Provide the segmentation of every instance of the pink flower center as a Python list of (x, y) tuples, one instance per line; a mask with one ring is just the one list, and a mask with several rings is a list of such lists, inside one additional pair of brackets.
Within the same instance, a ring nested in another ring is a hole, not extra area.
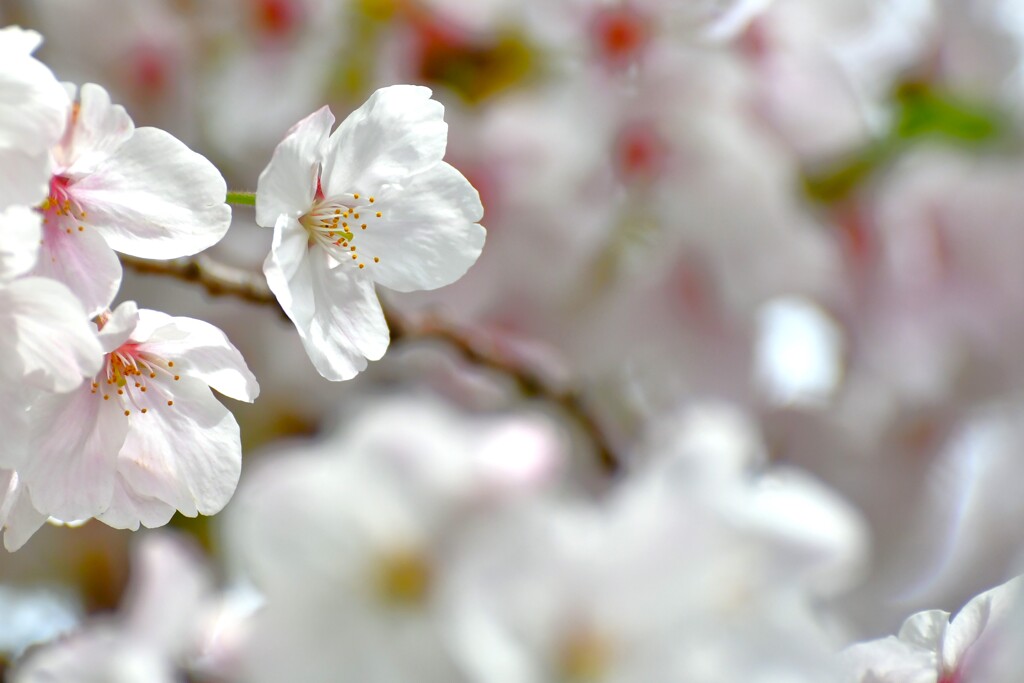
[(616, 165), (620, 175), (625, 181), (642, 180), (650, 180), (662, 172), (667, 162), (667, 152), (663, 141), (650, 125), (642, 122), (628, 125), (621, 130), (616, 140), (614, 149)]
[(40, 208), (43, 214), (44, 227), (48, 229), (62, 229), (68, 234), (75, 232), (82, 232), (86, 229), (83, 223), (87, 217), (87, 212), (82, 209), (70, 192), (71, 180), (64, 176), (57, 175), (51, 178), (49, 196), (43, 202)]
[[(135, 342), (126, 342), (105, 357), (105, 365), (91, 385), (91, 393), (101, 397), (104, 401), (115, 400), (120, 401), (124, 408), (124, 416), (129, 416), (135, 411), (144, 415), (152, 408), (159, 405), (174, 406), (174, 401), (167, 380), (172, 382), (181, 380), (174, 363), (142, 349)], [(99, 323), (101, 330), (105, 319), (101, 316)]]
[(620, 67), (636, 60), (649, 42), (650, 34), (648, 23), (645, 18), (637, 12), (627, 7), (600, 9), (594, 16), (591, 26), (591, 38), (600, 57), (611, 66)]
[(254, 0), (253, 5), (254, 22), (258, 31), (265, 37), (274, 40), (285, 39), (295, 32), (302, 19), (302, 7), (293, 0)]

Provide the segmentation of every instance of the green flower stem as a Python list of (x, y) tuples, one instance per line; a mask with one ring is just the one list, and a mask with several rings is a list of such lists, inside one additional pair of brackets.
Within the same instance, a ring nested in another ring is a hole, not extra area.
[(227, 191), (226, 202), (229, 204), (245, 206), (255, 206), (256, 198), (256, 194), (253, 192)]

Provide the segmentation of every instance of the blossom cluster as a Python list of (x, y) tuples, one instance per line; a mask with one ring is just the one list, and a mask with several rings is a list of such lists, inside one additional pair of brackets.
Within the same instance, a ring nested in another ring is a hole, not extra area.
[(123, 274), (116, 252), (153, 259), (191, 255), (219, 241), (231, 223), (224, 179), (212, 165), (167, 132), (154, 128), (135, 128), (127, 113), (98, 84), (64, 85), (33, 54), (41, 41), (40, 34), (10, 26), (0, 32), (0, 135), (5, 183), (2, 200), (3, 302), (0, 311), (6, 331), (0, 371), (5, 381), (0, 403), (6, 424), (0, 459), (4, 484), (0, 514), (6, 548), (17, 549), (49, 518), (70, 522), (96, 517), (117, 528), (164, 525), (177, 510), (189, 516), (221, 510), (234, 488), (240, 463), (238, 425), (208, 387), (242, 400), (254, 400), (259, 388), (240, 355), (221, 332), (207, 323), (138, 308), (132, 301), (111, 309)]
[[(235, 490), (241, 468), (241, 442), (236, 418), (209, 390), (252, 403), (260, 389), (240, 353), (220, 329), (198, 319), (172, 316), (124, 301), (112, 309), (123, 278), (118, 253), (142, 259), (172, 259), (194, 255), (221, 241), (231, 224), (225, 179), (208, 160), (159, 127), (138, 127), (102, 86), (63, 84), (32, 54), (42, 41), (38, 33), (11, 26), (0, 32), (0, 154), (5, 179), (1, 208), (0, 317), (8, 330), (0, 373), (6, 380), (1, 400), (6, 439), (0, 451), (0, 524), (8, 551), (17, 549), (47, 520), (74, 522), (95, 518), (117, 529), (164, 526), (176, 512), (192, 517), (221, 511)], [(397, 86), (380, 90), (329, 136), (333, 116), (326, 107), (298, 124), (281, 144), (260, 179), (256, 204), (256, 222), (276, 230), (265, 268), (269, 286), (293, 321), (317, 369), (329, 380), (349, 379), (383, 354), (389, 343), (388, 328), (374, 289), (375, 281), (399, 291), (436, 288), (458, 279), (478, 257), (484, 241), (479, 196), (465, 178), (443, 160), (447, 130), (442, 108), (423, 87)]]
[[(0, 518), (8, 549), (35, 538), (0, 567), (0, 662), (15, 683), (55, 680), (614, 683), (623, 682), (1017, 683), (1024, 678), (1023, 511), (1024, 387), (1024, 14), (1016, 0), (36, 0), (0, 6), (0, 19), (36, 28), (0, 30), (0, 319), (0, 439)], [(261, 401), (231, 413), (209, 390), (250, 402), (260, 389), (224, 329), (242, 348), (262, 387)], [(123, 289), (148, 305), (197, 317), (175, 317), (116, 298)], [(167, 525), (178, 532), (116, 533), (109, 529)], [(44, 623), (12, 616), (54, 608)]]

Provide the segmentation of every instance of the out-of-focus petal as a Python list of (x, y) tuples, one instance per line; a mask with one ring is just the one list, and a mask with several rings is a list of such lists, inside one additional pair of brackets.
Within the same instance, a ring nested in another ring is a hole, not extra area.
[(151, 328), (152, 332), (143, 339), (136, 333), (132, 338), (143, 342), (142, 348), (159, 356), (167, 358), (178, 358), (186, 364), (182, 368), (192, 377), (199, 379), (226, 396), (239, 400), (251, 402), (259, 395), (259, 386), (255, 377), (248, 368), (243, 357), (220, 329), (206, 322), (186, 317), (172, 317), (160, 312), (143, 309), (140, 313), (139, 327)]

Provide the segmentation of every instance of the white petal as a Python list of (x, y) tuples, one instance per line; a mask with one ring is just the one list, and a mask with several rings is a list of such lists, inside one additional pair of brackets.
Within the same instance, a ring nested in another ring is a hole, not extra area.
[(68, 392), (81, 384), (83, 377), (95, 374), (103, 363), (102, 352), (93, 327), (88, 322), (79, 302), (64, 285), (49, 279), (32, 277), (19, 279), (0, 289), (0, 325), (5, 331), (0, 337), (0, 356), (9, 363), (16, 358), (20, 374), (28, 385), (49, 391)]
[(271, 160), (258, 178), (255, 211), (257, 224), (272, 228), (283, 214), (296, 219), (311, 209), (315, 195), (322, 152), (335, 119), (329, 108), (324, 106), (294, 126), (275, 150)]
[(8, 470), (0, 470), (0, 527), (3, 531), (5, 548), (12, 552), (20, 548), (42, 525), (47, 520), (47, 515), (42, 514), (33, 507), (23, 483), (15, 472)]
[(110, 313), (98, 335), (101, 344), (105, 353), (112, 352), (129, 340), (132, 336), (139, 324), (140, 318), (140, 312), (135, 301), (124, 301), (115, 310)]
[(456, 169), (442, 162), (416, 175), (401, 187), (393, 186), (381, 191), (377, 205), (383, 218), (371, 222), (367, 231), (358, 231), (357, 238), (360, 250), (366, 258), (379, 257), (379, 263), (367, 262), (367, 271), (376, 282), (398, 291), (430, 290), (455, 282), (475, 263), (483, 247), (487, 231), (476, 222), (482, 217), (483, 210), (478, 193)]
[(917, 613), (907, 618), (901, 626), (898, 635), (899, 640), (926, 651), (936, 653), (940, 652), (949, 622), (949, 613), (941, 610), (929, 610)]
[(14, 205), (36, 206), (48, 196), (52, 167), (48, 151), (29, 152), (22, 149), (0, 147), (0, 209)]
[(144, 535), (132, 556), (133, 579), (122, 602), (128, 632), (155, 649), (170, 654), (179, 652), (193, 644), (197, 629), (212, 596), (212, 583), (197, 547), (183, 536), (167, 532)]
[(134, 131), (133, 123), (123, 106), (112, 104), (109, 94), (99, 85), (88, 83), (80, 88), (77, 112), (72, 116), (61, 142), (53, 152), (62, 175), (75, 180), (90, 173), (129, 139)]
[(135, 531), (139, 529), (140, 523), (149, 528), (161, 527), (168, 523), (175, 513), (175, 507), (156, 499), (139, 496), (134, 492), (125, 480), (122, 474), (118, 473), (114, 485), (114, 491), (110, 506), (96, 518), (111, 527)]
[(13, 279), (30, 271), (35, 264), (38, 255), (41, 236), (41, 217), (39, 213), (23, 206), (13, 206), (0, 213), (0, 281)]
[(68, 395), (45, 397), (34, 406), (31, 415), (33, 422), (33, 454), (22, 471), (36, 509), (64, 520), (84, 519), (101, 514), (111, 504), (118, 455), (129, 429), (129, 418), (123, 415), (122, 407), (115, 394), (108, 400), (103, 400), (104, 386), (94, 395), (88, 385)]
[(894, 637), (856, 644), (843, 651), (839, 657), (840, 665), (846, 674), (842, 680), (852, 683), (936, 683), (937, 677), (938, 659), (936, 654), (910, 645)]
[(1024, 577), (1019, 577), (981, 594), (970, 600), (956, 616), (946, 631), (942, 652), (943, 663), (946, 671), (953, 672), (964, 663), (964, 658), (968, 651), (988, 629), (997, 630), (1000, 625), (1004, 624), (1008, 613), (1012, 610), (1021, 596)]
[(10, 58), (18, 56), (30, 55), (43, 43), (42, 35), (36, 31), (15, 26), (10, 26), (0, 29), (0, 55)]
[[(227, 502), (235, 490), (240, 472), (241, 450), (238, 425), (229, 411), (215, 398), (210, 390), (202, 381), (183, 376), (180, 381), (168, 382), (162, 392), (156, 391), (152, 382), (147, 393), (146, 415), (133, 410), (133, 423), (118, 462), (118, 470), (136, 496), (161, 500), (173, 506), (186, 516), (209, 515), (218, 512)], [(173, 396), (174, 405), (169, 407), (161, 394)]]
[(308, 244), (309, 235), (293, 216), (282, 215), (276, 223), (271, 250), (266, 259), (263, 268), (269, 287), (288, 316), (299, 329), (307, 329), (314, 314), (313, 290), (310, 263), (311, 252)]
[(350, 379), (367, 367), (367, 359), (376, 360), (384, 355), (390, 340), (388, 328), (371, 280), (358, 276), (351, 264), (338, 264), (321, 249), (315, 248), (310, 251), (308, 259), (314, 317), (303, 327), (293, 318), (304, 347), (317, 370), (327, 379), (337, 381)]
[(234, 399), (252, 402), (259, 395), (259, 387), (255, 377), (249, 370), (240, 352), (231, 343), (221, 330), (206, 322), (186, 317), (172, 317), (159, 312), (143, 309), (140, 313), (141, 327), (152, 327), (153, 331), (140, 345), (140, 349), (151, 352), (160, 357), (185, 361), (181, 369), (189, 376), (201, 380), (219, 392)]
[(78, 683), (125, 683), (139, 681), (150, 683), (174, 683), (180, 680), (175, 668), (165, 653), (141, 645), (111, 623), (99, 622), (68, 637), (56, 640), (42, 647), (31, 650), (19, 662), (15, 677), (18, 683), (51, 683), (55, 681), (74, 681)]
[(39, 259), (33, 273), (38, 276), (51, 278), (68, 286), (82, 303), (87, 313), (91, 317), (108, 308), (119, 290), (122, 277), (122, 267), (115, 253), (98, 232), (90, 226), (81, 231), (74, 229), (69, 233), (59, 226), (47, 224), (43, 230), (44, 238), (39, 250)]
[(0, 33), (0, 148), (20, 149), (32, 154), (47, 151), (57, 142), (63, 132), (70, 103), (64, 89), (47, 67), (31, 56), (28, 48), (38, 43), (38, 34), (9, 28)]
[(144, 258), (167, 259), (194, 254), (211, 246), (221, 239), (230, 225), (231, 209), (225, 202), (226, 184), (218, 170), (204, 157), (192, 151), (170, 134), (156, 128), (140, 128), (114, 154), (99, 165), (94, 172), (69, 186), (69, 192), (88, 214), (86, 225), (97, 228), (114, 250)]
[(324, 194), (328, 197), (357, 192), (369, 194), (377, 192), (384, 183), (398, 182), (435, 164), (443, 158), (447, 141), (447, 124), (443, 121), (444, 108), (439, 102), (430, 99), (431, 91), (422, 86), (396, 85), (377, 90), (365, 103), (346, 118), (330, 138), (324, 155), (321, 179)]
[(21, 466), (27, 453), (28, 427), (28, 411), (31, 401), (30, 392), (21, 387), (17, 378), (6, 377), (6, 372), (0, 372), (0, 376), (4, 389), (0, 391), (0, 435), (4, 435), (0, 441), (0, 468), (11, 468), (16, 469)]

